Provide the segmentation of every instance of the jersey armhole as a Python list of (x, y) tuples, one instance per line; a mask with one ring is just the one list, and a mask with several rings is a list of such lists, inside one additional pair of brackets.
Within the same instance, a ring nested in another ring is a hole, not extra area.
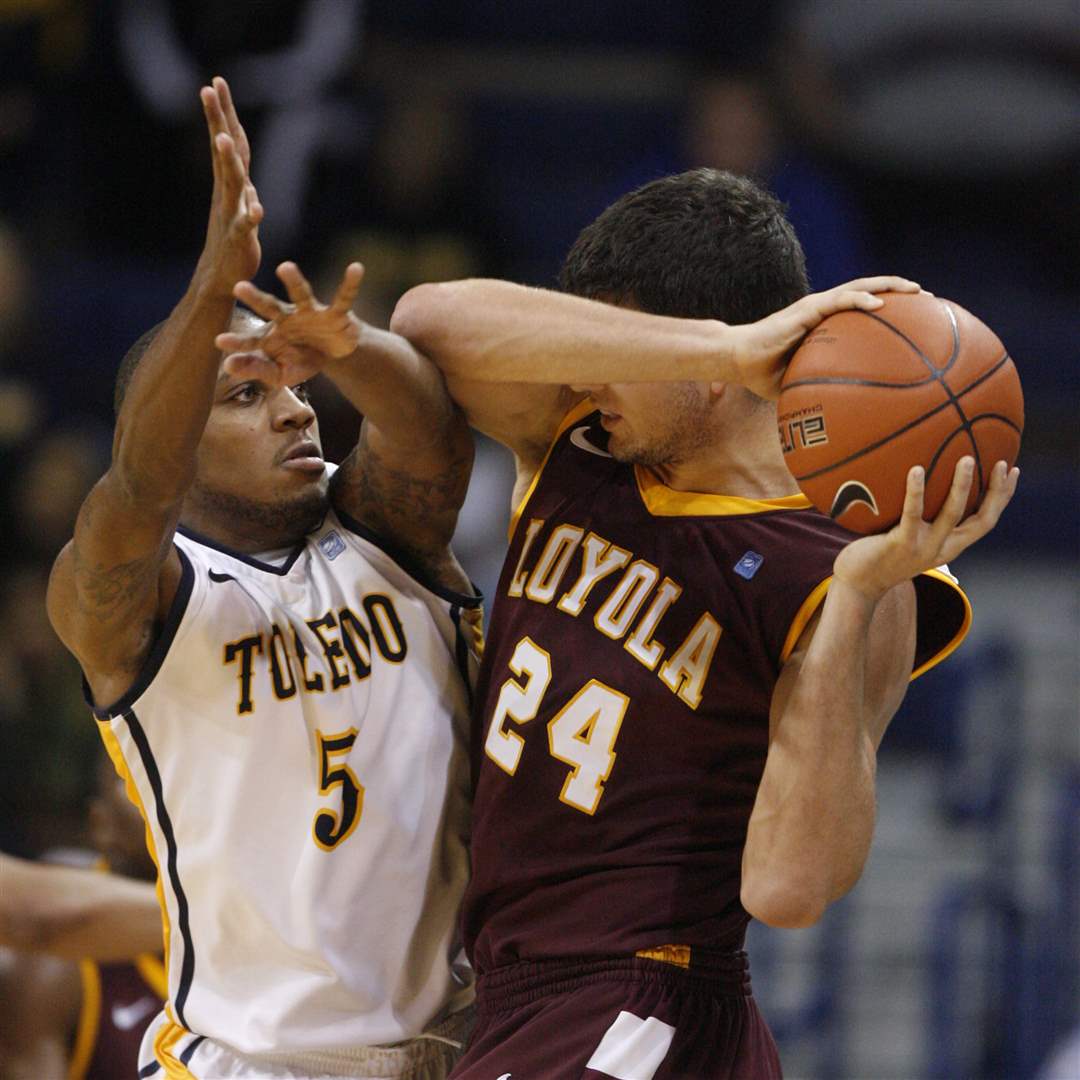
[(555, 448), (563, 434), (572, 424), (596, 411), (596, 408), (588, 397), (574, 404), (561, 421), (526, 491), (512, 511), (508, 531), (508, 539), (512, 539), (518, 523), (539, 482), (542, 474)]
[[(962, 642), (970, 629), (972, 612), (969, 599), (946, 568), (927, 570), (915, 578), (917, 621), (916, 652), (910, 681), (914, 680), (947, 658)], [(823, 602), (832, 579), (831, 574), (812, 590), (798, 610), (789, 628), (781, 653), (780, 665), (787, 661), (806, 627)]]
[(174, 543), (181, 565), (181, 578), (172, 603), (152, 646), (131, 687), (120, 699), (106, 707), (95, 707), (92, 693), (84, 675), (82, 679), (83, 694), (96, 719), (103, 721), (122, 714), (145, 692), (161, 667), (170, 649), (190, 602), (195, 586), (195, 571), (189, 558), (182, 548)]

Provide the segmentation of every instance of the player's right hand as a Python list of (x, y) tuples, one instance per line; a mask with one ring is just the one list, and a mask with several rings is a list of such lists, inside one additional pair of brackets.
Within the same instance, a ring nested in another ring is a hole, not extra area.
[(211, 86), (203, 87), (200, 96), (210, 138), (213, 173), (213, 190), (205, 244), (195, 278), (212, 291), (230, 294), (238, 281), (252, 277), (258, 269), (261, 256), (258, 230), (264, 211), (250, 177), (250, 148), (246, 134), (239, 121), (227, 82), (222, 77), (214, 77)]
[(915, 282), (896, 276), (878, 276), (857, 279), (822, 292), (809, 294), (785, 308), (753, 323), (729, 328), (736, 333), (735, 363), (740, 374), (738, 382), (759, 396), (768, 399), (778, 399), (784, 369), (791, 354), (807, 333), (827, 317), (839, 311), (857, 309), (872, 311), (882, 306), (883, 301), (874, 294), (884, 292), (920, 292), (920, 286)]

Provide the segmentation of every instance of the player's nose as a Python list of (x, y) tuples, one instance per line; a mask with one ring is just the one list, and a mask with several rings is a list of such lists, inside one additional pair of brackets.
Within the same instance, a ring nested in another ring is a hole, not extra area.
[(298, 394), (290, 387), (284, 387), (278, 392), (274, 417), (275, 426), (284, 429), (290, 428), (303, 430), (309, 427), (314, 423), (316, 415), (310, 403), (302, 396)]

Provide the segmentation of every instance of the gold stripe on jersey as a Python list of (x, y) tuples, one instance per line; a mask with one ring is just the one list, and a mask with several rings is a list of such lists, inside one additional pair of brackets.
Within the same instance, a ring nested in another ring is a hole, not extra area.
[(780, 664), (783, 665), (789, 659), (806, 627), (822, 603), (827, 592), (832, 579), (831, 575), (816, 586), (807, 597), (798, 610), (790, 626), (781, 651)]
[(950, 641), (948, 642), (913, 671), (911, 678), (913, 680), (941, 662), (957, 649), (969, 632), (972, 621), (972, 610), (970, 601), (955, 579), (949, 574), (939, 569), (933, 569), (924, 572), (919, 578), (941, 583), (953, 591), (963, 603), (964, 613), (961, 625)]
[(74, 1044), (68, 1068), (68, 1080), (83, 1080), (88, 1068), (96, 1046), (102, 999), (101, 976), (97, 965), (93, 960), (85, 959), (78, 962), (81, 987), (81, 1005)]
[(634, 468), (640, 495), (647, 510), (654, 516), (723, 516), (746, 515), (784, 510), (797, 510), (810, 508), (811, 503), (805, 495), (799, 494), (770, 499), (754, 499), (716, 494), (682, 491), (667, 487), (650, 469), (636, 464)]
[(98, 727), (110, 758), (119, 774), (125, 782), (125, 793), (138, 810), (144, 822), (146, 846), (157, 871), (155, 889), (162, 917), (163, 931), (165, 990), (160, 996), (167, 1000), (168, 962), (170, 951), (171, 928), (164, 895), (162, 871), (147, 813), (129, 770), (121, 748), (108, 722), (102, 722)]
[(161, 958), (153, 954), (145, 953), (137, 956), (133, 962), (140, 975), (151, 991), (164, 1001), (168, 996), (168, 991), (166, 970)]
[[(963, 618), (953, 637), (912, 671), (909, 681), (913, 681), (944, 660), (958, 648), (968, 633), (972, 620), (972, 609), (969, 599), (951, 575), (939, 569), (931, 569), (918, 575), (917, 581), (928, 580), (941, 583), (953, 592), (963, 605)], [(822, 604), (832, 580), (830, 576), (817, 585), (804, 601), (792, 622), (784, 642), (780, 659), (781, 665), (788, 660), (806, 627)]]
[(587, 398), (574, 406), (566, 415), (560, 423), (543, 458), (534, 475), (526, 491), (512, 512), (508, 530), (508, 537), (512, 538), (518, 522), (537, 486), (544, 469), (560, 437), (572, 424), (596, 411), (596, 406)]
[(650, 959), (669, 964), (685, 969), (689, 969), (691, 958), (691, 947), (683, 945), (662, 945), (652, 948), (639, 950), (635, 953), (635, 957)]
[(185, 1035), (191, 1034), (188, 1030), (174, 1020), (170, 1007), (166, 1005), (167, 1022), (161, 1026), (154, 1039), (153, 1048), (154, 1057), (163, 1068), (167, 1080), (199, 1080), (191, 1072), (172, 1052), (176, 1045)]

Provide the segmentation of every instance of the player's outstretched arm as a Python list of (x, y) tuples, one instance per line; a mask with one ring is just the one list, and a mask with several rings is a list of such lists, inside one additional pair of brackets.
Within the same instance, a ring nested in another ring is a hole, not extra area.
[(72, 1060), (72, 1035), (76, 1028), (81, 1011), (82, 991), (79, 968), (76, 963), (50, 956), (20, 953), (0, 948), (0, 1076), (7, 1080), (36, 1080), (73, 1075), (69, 1067)]
[(331, 480), (331, 497), (335, 506), (406, 549), (443, 583), (463, 592), (471, 591), (468, 580), (448, 549), (467, 487), (473, 458), (473, 443), (462, 413), (450, 399), (441, 373), (411, 343), (396, 333), (378, 329), (359, 320), (351, 311), (364, 273), (359, 263), (350, 264), (330, 304), (320, 302), (296, 264), (286, 261), (276, 271), (289, 296), (288, 303), (243, 281), (234, 293), (267, 322), (251, 334), (222, 333), (217, 344), (230, 355), (226, 365), (233, 374), (259, 378), (270, 385), (293, 385), (322, 370), (364, 417), (358, 444)]
[[(481, 279), (417, 286), (400, 298), (390, 327), (410, 340), (442, 369), (452, 393), (475, 427), (498, 438), (517, 452), (547, 446), (569, 403), (560, 388), (572, 385), (675, 380), (736, 382), (763, 396), (777, 397), (785, 357), (805, 333), (830, 313), (854, 307), (872, 310), (883, 303), (872, 294), (888, 290), (917, 291), (919, 286), (900, 277), (865, 278), (803, 299), (769, 318), (744, 326), (729, 326), (718, 321), (659, 316), (552, 291)], [(510, 384), (500, 390), (488, 384)]]
[(144, 953), (159, 953), (163, 946), (161, 911), (153, 884), (96, 870), (33, 862), (0, 853), (0, 872), (4, 885), (0, 893), (0, 945), (24, 952), (38, 952), (75, 960), (87, 958), (105, 962), (128, 960)]
[(213, 85), (202, 89), (201, 98), (210, 137), (214, 184), (205, 244), (188, 290), (154, 337), (133, 376), (117, 420), (110, 468), (88, 495), (78, 515), (74, 538), (58, 557), (49, 586), (48, 613), (59, 635), (80, 660), (99, 704), (106, 704), (125, 693), (152, 641), (154, 623), (167, 609), (179, 579), (180, 566), (171, 543), (181, 504), (194, 475), (196, 450), (208, 417), (217, 380), (219, 356), (213, 338), (228, 324), (233, 308), (232, 285), (255, 272), (260, 258), (258, 227), (263, 211), (248, 175), (248, 145), (224, 80), (215, 78)]
[(922, 469), (911, 469), (902, 519), (889, 533), (857, 539), (839, 552), (825, 603), (784, 666), (771, 703), (769, 752), (749, 825), (742, 866), (742, 903), (752, 915), (773, 926), (797, 927), (816, 923), (828, 904), (848, 891), (860, 877), (873, 837), (876, 751), (889, 721), (902, 701), (910, 677), (915, 647), (915, 598), (911, 578), (950, 560), (991, 530), (1014, 493), (1019, 473), (999, 462), (992, 472), (989, 490), (977, 513), (960, 523), (974, 472), (972, 458), (964, 458), (957, 466), (948, 499), (934, 522), (922, 519), (924, 480)]

